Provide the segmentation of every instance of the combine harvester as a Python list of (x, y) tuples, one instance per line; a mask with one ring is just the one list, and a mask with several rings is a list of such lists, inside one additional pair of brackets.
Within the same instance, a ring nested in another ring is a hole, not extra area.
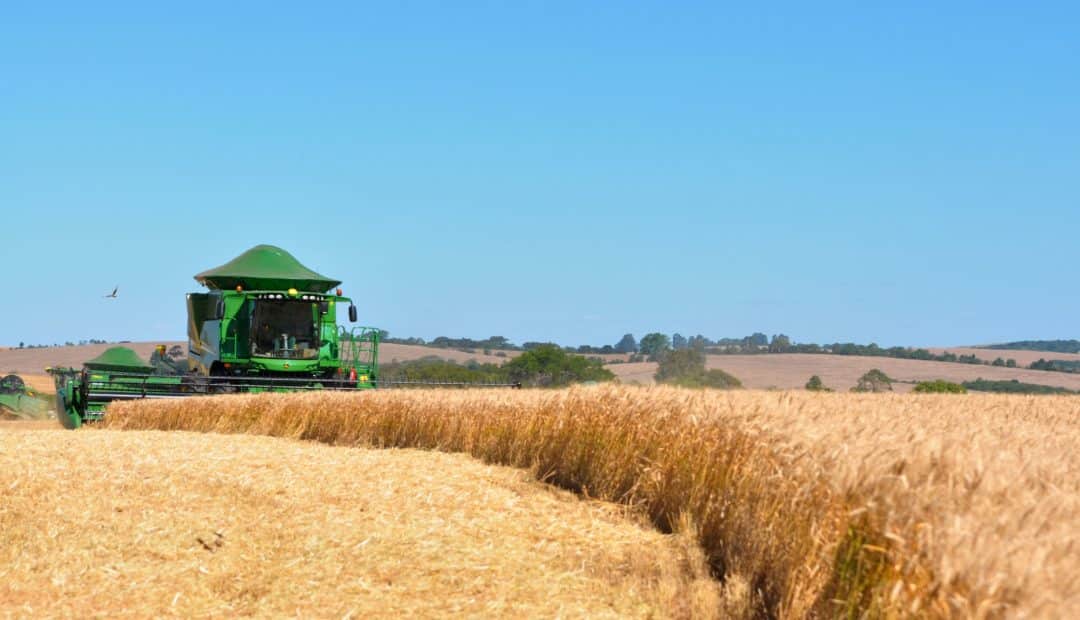
[(379, 330), (369, 327), (346, 328), (337, 324), (338, 310), (347, 305), (348, 320), (356, 323), (357, 307), (341, 291), (339, 282), (304, 267), (291, 254), (276, 246), (258, 245), (223, 265), (194, 276), (209, 292), (187, 294), (188, 346), (187, 368), (179, 367), (159, 348), (148, 365), (131, 348), (113, 347), (80, 368), (49, 368), (56, 382), (58, 418), (66, 428), (77, 428), (87, 422), (101, 419), (108, 404), (114, 400), (187, 397), (207, 394), (318, 390), (364, 390), (379, 387), (378, 374)]
[(7, 419), (43, 419), (47, 416), (49, 409), (49, 404), (32, 389), (17, 375), (10, 374), (0, 379), (0, 420)]

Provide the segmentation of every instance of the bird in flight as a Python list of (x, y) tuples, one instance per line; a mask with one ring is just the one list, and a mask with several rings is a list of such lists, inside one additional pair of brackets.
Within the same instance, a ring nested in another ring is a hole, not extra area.
[(110, 294), (103, 296), (106, 298), (117, 298), (118, 294), (118, 286), (114, 288), (114, 290)]

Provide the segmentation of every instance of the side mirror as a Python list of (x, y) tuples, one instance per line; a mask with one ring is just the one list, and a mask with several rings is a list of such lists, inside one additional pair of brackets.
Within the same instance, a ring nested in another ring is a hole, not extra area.
[(357, 322), (357, 310), (355, 305), (350, 304), (348, 312), (349, 320), (351, 322)]

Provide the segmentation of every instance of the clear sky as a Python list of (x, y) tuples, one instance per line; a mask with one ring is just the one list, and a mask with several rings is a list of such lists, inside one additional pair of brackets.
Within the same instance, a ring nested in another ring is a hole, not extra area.
[[(883, 345), (949, 345), (1018, 339), (1079, 337), (1080, 297), (1080, 9), (1076, 3), (773, 3), (766, 10), (750, 3), (512, 2), (262, 3), (5, 3), (0, 18), (0, 252), (9, 292), (0, 300), (0, 345), (87, 339), (183, 339), (185, 332), (184, 293), (198, 288), (191, 276), (262, 242), (283, 246), (316, 271), (344, 280), (365, 321), (398, 335), (487, 337), (599, 344), (653, 331), (724, 336), (785, 332), (799, 342), (875, 341)], [(101, 298), (119, 284), (119, 299)]]

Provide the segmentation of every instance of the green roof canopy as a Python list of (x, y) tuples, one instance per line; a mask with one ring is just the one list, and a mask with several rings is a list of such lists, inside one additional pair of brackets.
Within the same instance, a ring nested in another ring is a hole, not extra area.
[(194, 278), (209, 289), (232, 289), (239, 285), (250, 290), (286, 290), (293, 287), (301, 291), (322, 293), (342, 283), (319, 274), (307, 268), (288, 252), (278, 247), (270, 245), (257, 245), (225, 264), (198, 274)]
[(115, 370), (135, 372), (151, 372), (154, 368), (144, 361), (130, 348), (117, 346), (108, 349), (95, 358), (84, 363), (87, 368), (94, 370)]

